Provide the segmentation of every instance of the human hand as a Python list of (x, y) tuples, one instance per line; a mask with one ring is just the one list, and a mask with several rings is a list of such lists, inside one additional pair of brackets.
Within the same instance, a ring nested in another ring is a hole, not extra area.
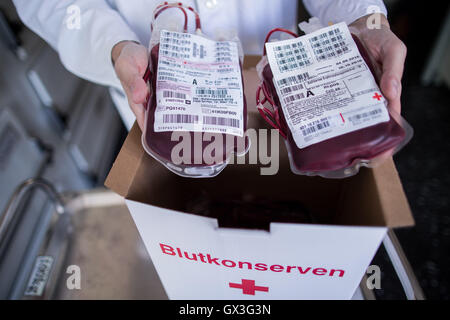
[(390, 107), (400, 115), (401, 109), (401, 104), (400, 100), (401, 92), (401, 82), (407, 50), (404, 44), (390, 29), (389, 23), (384, 15), (381, 14), (381, 29), (367, 29), (367, 20), (370, 15), (362, 17), (349, 25), (351, 31), (355, 33), (364, 45), (369, 53), (381, 69), (380, 88), (385, 97), (388, 101)]
[(128, 102), (132, 110), (136, 117), (139, 126), (143, 131), (144, 127), (145, 111), (144, 105), (148, 94), (148, 89), (147, 85), (143, 79), (144, 74), (148, 65), (148, 55), (147, 50), (144, 46), (132, 41), (123, 41), (116, 44), (112, 49), (111, 56), (114, 66), (117, 75), (127, 96)]

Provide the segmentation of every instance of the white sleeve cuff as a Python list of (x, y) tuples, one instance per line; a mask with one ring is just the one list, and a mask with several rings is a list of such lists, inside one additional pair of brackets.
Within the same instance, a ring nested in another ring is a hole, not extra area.
[(304, 4), (309, 13), (313, 16), (317, 17), (325, 27), (331, 23), (347, 22), (345, 23), (350, 24), (356, 20), (364, 16), (375, 12), (379, 12), (387, 16), (387, 10), (382, 0), (303, 0)]
[(59, 35), (58, 44), (58, 50), (62, 62), (67, 69), (78, 76), (87, 80), (104, 85), (121, 88), (120, 82), (117, 77), (111, 59), (111, 51), (115, 44), (123, 40), (138, 41), (137, 36), (121, 18), (117, 13), (112, 10), (104, 10), (88, 9), (82, 12), (81, 21), (81, 27), (78, 29), (70, 29), (63, 26)]

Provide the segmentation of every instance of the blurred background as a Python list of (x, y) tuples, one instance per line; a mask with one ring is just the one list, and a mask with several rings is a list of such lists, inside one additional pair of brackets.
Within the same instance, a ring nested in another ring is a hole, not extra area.
[[(391, 28), (406, 45), (408, 49), (402, 85), (402, 114), (409, 122), (414, 129), (414, 136), (410, 143), (401, 151), (394, 158), (399, 173), (416, 222), (415, 227), (396, 230), (397, 235), (413, 268), (427, 299), (450, 299), (450, 223), (450, 171), (446, 164), (450, 162), (450, 128), (448, 121), (450, 114), (450, 15), (448, 3), (438, 2), (428, 5), (421, 1), (386, 1)], [(382, 290), (375, 290), (376, 295), (388, 299), (398, 298), (402, 296), (392, 277), (393, 273), (386, 261), (385, 253), (381, 249), (372, 264), (386, 265), (382, 271), (385, 277)]]
[[(85, 81), (68, 72), (62, 65), (56, 52), (20, 22), (14, 7), (9, 0), (2, 0), (0, 6), (0, 212), (4, 212), (17, 187), (30, 177), (39, 177), (51, 182), (51, 186), (39, 186), (39, 181), (25, 185), (17, 205), (16, 214), (7, 221), (8, 228), (0, 227), (0, 298), (37, 298), (32, 293), (24, 297), (24, 288), (28, 288), (29, 275), (36, 264), (36, 256), (54, 254), (53, 270), (66, 264), (67, 259), (86, 265), (88, 275), (83, 284), (91, 289), (72, 292), (58, 287), (58, 273), (47, 279), (52, 290), (38, 298), (166, 298), (156, 274), (143, 278), (138, 275), (154, 269), (142, 245), (134, 225), (121, 201), (102, 189), (105, 178), (127, 134), (106, 88)], [(448, 3), (439, 0), (427, 5), (422, 1), (386, 0), (391, 27), (408, 48), (403, 80), (402, 113), (415, 130), (414, 139), (394, 158), (416, 221), (416, 227), (396, 230), (400, 242), (427, 299), (450, 299), (450, 171), (447, 166), (450, 161), (450, 108), (450, 11)], [(382, 288), (374, 291), (376, 299), (406, 299), (403, 290), (384, 249), (380, 248), (372, 263), (380, 265), (382, 273)], [(52, 188), (67, 198), (76, 197), (92, 205), (96, 210), (81, 209), (72, 227), (54, 212), (54, 203), (68, 199), (57, 199)], [(96, 201), (118, 204), (113, 209), (91, 204)], [(308, 17), (299, 1), (299, 22)], [(39, 261), (41, 268), (49, 267), (47, 261)], [(128, 263), (118, 265), (117, 258)], [(40, 290), (38, 285), (29, 290)], [(93, 200), (92, 193), (100, 196)]]

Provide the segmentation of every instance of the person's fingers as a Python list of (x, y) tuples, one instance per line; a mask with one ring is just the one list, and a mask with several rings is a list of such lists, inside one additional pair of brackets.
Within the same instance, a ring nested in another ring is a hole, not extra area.
[[(139, 67), (135, 64), (133, 59), (128, 59), (124, 58), (117, 61), (116, 68), (116, 72), (125, 90), (130, 94), (129, 98), (136, 103), (142, 103), (145, 98), (147, 90), (147, 87), (143, 79), (143, 73), (140, 72)], [(141, 97), (144, 96), (144, 98)]]
[[(133, 89), (131, 89), (124, 83), (122, 83), (124, 90), (128, 100), (128, 103), (132, 111), (135, 115), (139, 126), (142, 130), (144, 129), (145, 109), (144, 102), (145, 104), (146, 99), (142, 100), (142, 102), (139, 100), (135, 100), (138, 102), (135, 102), (133, 96), (137, 93), (133, 94)], [(145, 94), (147, 94), (147, 91), (144, 91)], [(136, 93), (139, 90), (135, 90)]]
[(131, 42), (129, 45), (125, 46), (116, 61), (115, 66), (116, 73), (123, 87), (128, 100), (129, 105), (136, 117), (137, 122), (142, 130), (144, 127), (145, 109), (144, 105), (148, 94), (148, 88), (143, 78), (143, 76), (146, 70), (148, 62), (147, 51), (145, 47)]
[(145, 112), (144, 105), (142, 104), (136, 104), (130, 101), (129, 100), (129, 104), (132, 110), (136, 117), (137, 122), (142, 131), (144, 130), (145, 116)]
[(400, 102), (401, 90), (401, 82), (404, 66), (406, 55), (406, 46), (398, 39), (396, 38), (392, 41), (386, 41), (383, 45), (380, 51), (380, 58), (382, 66), (382, 74), (380, 84), (381, 89), (384, 95), (387, 99), (392, 109), (400, 113), (401, 106)]
[(381, 86), (381, 90), (385, 97), (388, 101), (389, 107), (390, 108), (399, 114), (401, 113), (401, 84), (398, 80), (394, 79), (390, 79), (392, 78), (388, 77), (382, 77), (381, 83), (380, 88)]
[(136, 74), (130, 74), (124, 77), (125, 78), (121, 82), (128, 100), (128, 102), (132, 110), (142, 131), (144, 127), (144, 116), (145, 112), (144, 105), (148, 93), (148, 89), (143, 79), (139, 74), (135, 73)]
[(141, 75), (140, 74), (136, 76), (135, 76), (133, 80), (130, 81), (130, 91), (132, 103), (141, 104), (145, 103), (148, 91), (148, 87), (147, 86)]

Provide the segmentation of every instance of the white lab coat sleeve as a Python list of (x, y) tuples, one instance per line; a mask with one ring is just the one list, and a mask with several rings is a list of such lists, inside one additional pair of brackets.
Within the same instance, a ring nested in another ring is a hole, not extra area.
[(379, 12), (387, 16), (387, 10), (382, 0), (303, 0), (304, 5), (310, 14), (318, 18), (325, 27), (331, 23), (338, 23), (343, 21), (349, 24), (362, 17), (373, 12), (370, 11), (370, 6), (375, 6), (379, 8)]
[(57, 51), (64, 66), (70, 71), (80, 77), (90, 81), (120, 89), (121, 85), (115, 73), (111, 60), (111, 50), (116, 43), (125, 40), (139, 41), (137, 37), (118, 12), (111, 7), (106, 0), (13, 0), (20, 18), (27, 26), (50, 44)]

